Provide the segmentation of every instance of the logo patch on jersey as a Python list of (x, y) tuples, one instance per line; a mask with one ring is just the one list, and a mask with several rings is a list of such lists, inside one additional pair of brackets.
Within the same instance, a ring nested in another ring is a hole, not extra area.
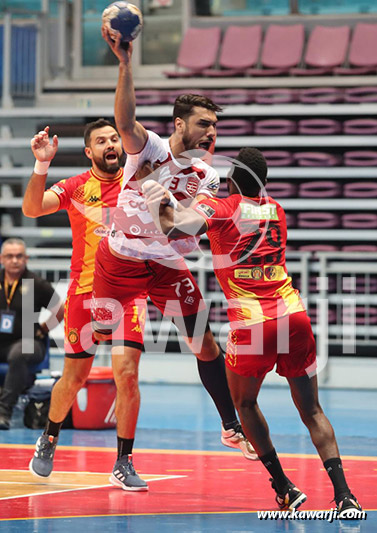
[(207, 189), (208, 189), (215, 194), (216, 194), (217, 190), (218, 192), (219, 187), (219, 183), (217, 180), (213, 180), (207, 185)]
[(100, 226), (96, 228), (93, 233), (98, 236), (101, 237), (105, 237), (109, 235), (110, 233), (110, 229), (103, 226)]
[(196, 210), (203, 212), (206, 216), (207, 218), (211, 218), (215, 213), (215, 208), (214, 210), (211, 206), (204, 204), (199, 204), (196, 206)]
[(70, 330), (68, 334), (68, 342), (71, 344), (75, 344), (77, 343), (79, 339), (78, 330), (75, 328), (74, 328)]
[(275, 204), (255, 205), (248, 203), (240, 202), (241, 214), (241, 219), (258, 220), (278, 220), (277, 210), (277, 206)]
[(234, 274), (235, 279), (248, 279), (252, 278), (252, 274), (251, 269), (235, 269)]
[(267, 281), (280, 281), (286, 279), (287, 275), (282, 265), (274, 265), (272, 266), (265, 266), (264, 269), (264, 280)]
[(190, 177), (187, 182), (186, 187), (187, 192), (191, 195), (194, 197), (198, 189), (200, 181), (198, 178), (194, 177)]
[(63, 193), (64, 193), (64, 189), (61, 187), (57, 185), (53, 185), (50, 189), (51, 190), (55, 192), (55, 193), (59, 195)]
[(92, 194), (88, 200), (88, 202), (94, 203), (101, 200), (99, 199), (101, 198), (96, 197), (98, 196), (93, 195)]

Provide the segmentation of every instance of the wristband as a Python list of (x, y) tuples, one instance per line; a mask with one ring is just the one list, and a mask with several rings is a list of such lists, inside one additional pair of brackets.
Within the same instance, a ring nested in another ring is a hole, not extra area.
[(170, 203), (166, 204), (174, 209), (177, 209), (178, 205), (178, 201), (177, 200), (173, 195), (171, 192), (172, 191), (167, 191), (169, 196), (169, 202)]
[(50, 161), (43, 161), (36, 160), (35, 162), (34, 169), (34, 173), (39, 175), (43, 175), (47, 174), (50, 165)]

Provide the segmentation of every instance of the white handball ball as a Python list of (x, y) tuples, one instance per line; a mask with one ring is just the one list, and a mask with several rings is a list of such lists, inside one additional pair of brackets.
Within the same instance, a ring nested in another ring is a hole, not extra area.
[(143, 24), (143, 19), (141, 11), (134, 5), (125, 1), (119, 1), (111, 4), (102, 12), (102, 22), (109, 30), (111, 38), (115, 40), (119, 33), (121, 34), (122, 42), (129, 42), (135, 39), (141, 31)]

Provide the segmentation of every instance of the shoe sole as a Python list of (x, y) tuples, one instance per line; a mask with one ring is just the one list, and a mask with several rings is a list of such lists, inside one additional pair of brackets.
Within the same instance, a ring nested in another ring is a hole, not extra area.
[(135, 492), (148, 491), (149, 487), (148, 486), (144, 487), (133, 487), (124, 485), (121, 481), (120, 481), (112, 474), (109, 478), (110, 483), (114, 486), (122, 488), (123, 490)]
[(33, 459), (31, 459), (31, 461), (29, 463), (29, 470), (34, 476), (39, 478), (42, 479), (46, 479), (50, 477), (52, 472), (52, 471), (46, 476), (41, 475), (39, 474), (33, 469), (32, 464)]
[(307, 498), (306, 494), (302, 493), (290, 504), (288, 509), (291, 510), (297, 509), (299, 507), (307, 500)]
[(224, 438), (225, 437), (221, 437), (221, 443), (225, 446), (233, 449), (237, 449), (241, 451), (245, 458), (249, 460), (256, 461), (260, 459), (255, 451), (254, 454), (251, 454), (245, 450), (239, 445), (236, 443)]

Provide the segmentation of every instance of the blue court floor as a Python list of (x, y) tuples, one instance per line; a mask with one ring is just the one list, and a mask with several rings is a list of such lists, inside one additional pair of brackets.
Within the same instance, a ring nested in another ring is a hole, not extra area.
[[(371, 533), (377, 531), (377, 505), (368, 507), (366, 521), (335, 521), (331, 523), (321, 520), (303, 521), (259, 520), (255, 511), (229, 512), (213, 512), (180, 513), (149, 514), (144, 512), (128, 514), (126, 508), (124, 513), (89, 517), (85, 515), (85, 505), (81, 516), (71, 516), (69, 507), (64, 517), (54, 518), (42, 517), (26, 519), (0, 520), (0, 531), (29, 533), (72, 532), (81, 531), (85, 528), (89, 532), (166, 533), (209, 533), (294, 532)], [(202, 451), (223, 452), (227, 450), (220, 444), (220, 425), (217, 414), (206, 392), (200, 385), (181, 385), (143, 384), (141, 388), (142, 402), (135, 444), (134, 457), (137, 464), (138, 449), (144, 453), (155, 450)], [(324, 389), (320, 391), (321, 403), (335, 430), (342, 456), (354, 456), (358, 460), (377, 458), (377, 391), (359, 390), (332, 390)], [(316, 453), (305, 428), (300, 420), (291, 400), (288, 388), (265, 386), (260, 393), (260, 405), (270, 426), (273, 441), (278, 453), (303, 455)], [(63, 430), (58, 445), (81, 447), (93, 447), (116, 448), (116, 430), (90, 431), (86, 430)], [(40, 434), (40, 430), (30, 430), (22, 427), (16, 414), (12, 430), (0, 432), (0, 444), (33, 445)], [(230, 496), (237, 496), (237, 471), (221, 495), (225, 503)], [(370, 479), (366, 479), (367, 486), (377, 487), (377, 469), (374, 468)], [(15, 500), (0, 501), (0, 506), (3, 510), (0, 516), (4, 516), (4, 505), (13, 505)], [(206, 475), (205, 468), (201, 476), (202, 482), (205, 487)], [(363, 494), (358, 492), (357, 497), (363, 504)], [(329, 501), (328, 508), (335, 506)], [(156, 483), (152, 490), (158, 491)], [(253, 488), (258, 493), (258, 484)], [(273, 503), (273, 492), (269, 495)], [(204, 487), (197, 487), (198, 492)]]

